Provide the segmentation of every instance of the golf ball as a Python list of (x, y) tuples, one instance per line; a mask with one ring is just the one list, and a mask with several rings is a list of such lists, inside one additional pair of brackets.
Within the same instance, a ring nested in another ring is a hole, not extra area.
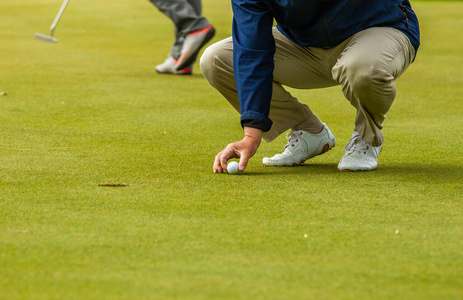
[(239, 165), (238, 162), (234, 161), (233, 161), (229, 163), (228, 162), (227, 168), (227, 172), (230, 174), (237, 174), (239, 171), (239, 167), (238, 169)]

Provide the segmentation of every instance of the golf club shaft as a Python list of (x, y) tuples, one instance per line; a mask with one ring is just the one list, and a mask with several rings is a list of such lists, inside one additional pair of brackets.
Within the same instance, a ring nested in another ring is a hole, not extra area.
[(55, 19), (50, 28), (50, 34), (52, 37), (55, 29), (55, 28), (59, 21), (69, 1), (70, 0), (65, 0), (62, 5)]

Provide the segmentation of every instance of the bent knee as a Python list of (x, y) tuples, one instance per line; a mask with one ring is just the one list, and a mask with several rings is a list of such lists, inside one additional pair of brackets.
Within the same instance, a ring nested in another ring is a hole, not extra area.
[(211, 75), (213, 68), (213, 60), (215, 56), (214, 45), (214, 44), (205, 49), (205, 50), (200, 58), (199, 66), (201, 71), (208, 81), (212, 77)]
[(201, 57), (199, 62), (201, 71), (210, 84), (213, 85), (214, 81), (217, 77), (217, 71), (231, 70), (233, 73), (233, 51), (231, 45), (231, 38), (213, 44), (206, 48)]
[(342, 85), (349, 85), (352, 90), (367, 90), (374, 89), (378, 87), (393, 84), (394, 78), (390, 73), (374, 64), (367, 61), (359, 60), (355, 61), (345, 62), (338, 62), (332, 69), (333, 78), (338, 81)]

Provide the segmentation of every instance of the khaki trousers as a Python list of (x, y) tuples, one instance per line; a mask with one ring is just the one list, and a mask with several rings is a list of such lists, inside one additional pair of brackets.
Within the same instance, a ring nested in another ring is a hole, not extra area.
[[(282, 87), (283, 85), (299, 89), (313, 89), (340, 85), (346, 98), (357, 111), (354, 128), (366, 142), (373, 146), (378, 146), (383, 143), (384, 135), (382, 131), (383, 123), (396, 95), (395, 79), (404, 72), (414, 59), (415, 51), (407, 37), (401, 32), (392, 28), (371, 28), (358, 33), (333, 48), (326, 49), (300, 46), (291, 41), (274, 28), (273, 33), (275, 39), (276, 51), (274, 56), (273, 91), (269, 118), (273, 121), (272, 129), (264, 134), (264, 139), (269, 142), (288, 129), (303, 130), (316, 134), (322, 130), (322, 123), (306, 104), (301, 103)], [(208, 47), (201, 57), (200, 66), (207, 81), (220, 92), (239, 113), (240, 111), (239, 101), (234, 79), (233, 64), (233, 44), (231, 36)]]

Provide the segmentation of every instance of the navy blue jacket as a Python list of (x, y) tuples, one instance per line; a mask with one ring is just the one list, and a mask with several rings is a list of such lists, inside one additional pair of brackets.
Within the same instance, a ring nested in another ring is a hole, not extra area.
[(357, 32), (373, 27), (392, 27), (401, 31), (409, 38), (416, 51), (419, 46), (419, 27), (417, 18), (408, 0), (232, 0), (233, 16), (233, 43), (234, 51), (233, 56), (236, 85), (240, 102), (242, 126), (256, 127), (268, 132), (273, 122), (268, 118), (272, 91), (275, 44), (272, 33), (273, 19), (277, 22), (278, 28), (284, 35), (297, 44), (303, 46), (329, 48), (337, 45)]

